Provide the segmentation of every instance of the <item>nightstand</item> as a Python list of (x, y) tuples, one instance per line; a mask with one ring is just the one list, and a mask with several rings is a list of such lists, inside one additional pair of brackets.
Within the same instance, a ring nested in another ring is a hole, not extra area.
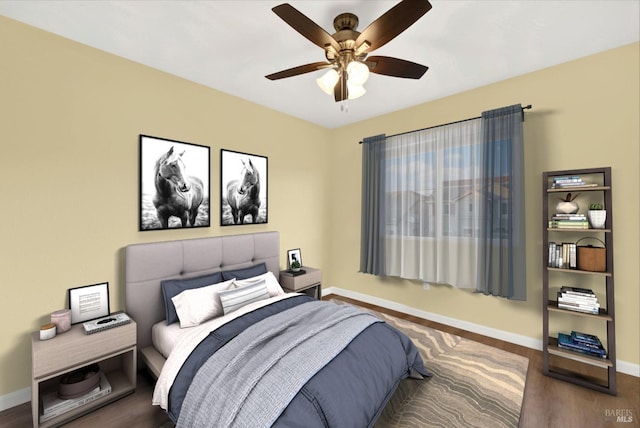
[[(137, 356), (136, 347), (136, 324), (132, 319), (130, 323), (89, 335), (85, 335), (82, 323), (76, 324), (68, 331), (48, 340), (40, 341), (38, 332), (33, 333), (31, 338), (32, 350), (32, 413), (33, 427), (48, 427), (60, 425), (133, 392), (136, 387)], [(40, 400), (41, 395), (53, 391), (57, 391), (59, 380), (65, 374), (97, 362), (112, 387), (112, 392), (40, 424), (41, 405)]]
[(279, 276), (280, 278), (280, 283), (286, 292), (301, 292), (320, 300), (322, 296), (321, 291), (321, 270), (306, 266), (301, 269), (307, 273), (295, 275), (288, 271), (281, 271)]

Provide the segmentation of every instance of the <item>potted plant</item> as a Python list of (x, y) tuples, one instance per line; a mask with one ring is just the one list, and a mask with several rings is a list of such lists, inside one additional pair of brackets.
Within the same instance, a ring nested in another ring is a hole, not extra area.
[(592, 228), (601, 229), (605, 227), (606, 217), (606, 211), (604, 208), (603, 204), (599, 203), (592, 203), (589, 205), (588, 216), (589, 222)]
[(291, 270), (294, 272), (300, 271), (301, 265), (299, 261), (295, 260), (294, 259), (291, 263)]
[(579, 194), (566, 193), (568, 194), (563, 198), (557, 198), (561, 201), (556, 205), (556, 210), (558, 213), (569, 214), (573, 214), (578, 212), (579, 208), (578, 204), (574, 201)]

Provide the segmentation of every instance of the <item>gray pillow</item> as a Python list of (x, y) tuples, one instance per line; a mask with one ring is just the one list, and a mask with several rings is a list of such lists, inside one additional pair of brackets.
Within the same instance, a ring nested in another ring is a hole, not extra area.
[(218, 292), (222, 306), (225, 315), (238, 309), (250, 303), (262, 300), (268, 299), (270, 296), (267, 289), (266, 281), (262, 280), (254, 284), (235, 289), (225, 290)]
[(223, 280), (237, 279), (241, 280), (251, 278), (263, 274), (267, 272), (266, 264), (265, 262), (246, 268), (231, 270), (223, 271), (222, 274)]
[(195, 278), (165, 280), (161, 281), (161, 287), (163, 295), (167, 325), (171, 324), (179, 320), (172, 298), (185, 290), (198, 288), (222, 282), (222, 274), (220, 271), (215, 273)]

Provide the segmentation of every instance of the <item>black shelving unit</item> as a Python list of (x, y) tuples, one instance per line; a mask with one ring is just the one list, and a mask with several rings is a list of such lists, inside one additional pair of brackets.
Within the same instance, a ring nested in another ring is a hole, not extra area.
[[(543, 351), (543, 371), (546, 375), (612, 395), (617, 395), (614, 287), (613, 216), (611, 167), (565, 170), (544, 172), (542, 183), (543, 205), (542, 227), (543, 235)], [(602, 341), (607, 351), (607, 358), (600, 358), (568, 350), (558, 347), (557, 337), (550, 337), (550, 323), (554, 323), (554, 317), (564, 315), (596, 319), (606, 323), (606, 337)], [(550, 202), (555, 200), (560, 194), (570, 192), (588, 193), (590, 199), (603, 203), (607, 213), (604, 229), (562, 229), (549, 227), (549, 219), (554, 210)], [(564, 242), (579, 239), (586, 236), (594, 237), (604, 242), (606, 250), (606, 271), (597, 272), (575, 269), (549, 267), (549, 242)], [(584, 313), (560, 308), (555, 296), (550, 295), (550, 286), (559, 284), (561, 276), (566, 274), (575, 275), (578, 281), (582, 275), (598, 278), (604, 283), (605, 305), (597, 314)], [(554, 177), (577, 176), (589, 184), (572, 187), (552, 188)], [(559, 367), (550, 363), (552, 355), (565, 363)], [(606, 376), (598, 377), (589, 375), (592, 371), (605, 370)], [(606, 382), (601, 381), (606, 377)]]

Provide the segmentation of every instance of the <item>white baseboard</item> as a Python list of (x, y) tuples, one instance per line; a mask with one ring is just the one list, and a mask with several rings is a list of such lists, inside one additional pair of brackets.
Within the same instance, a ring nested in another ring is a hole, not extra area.
[[(528, 337), (457, 319), (436, 314), (410, 307), (406, 305), (380, 298), (357, 292), (336, 287), (322, 288), (322, 295), (334, 294), (393, 310), (404, 313), (424, 319), (486, 336), (541, 351), (543, 345), (541, 340)], [(620, 360), (616, 360), (617, 371), (623, 373), (637, 377), (640, 377), (640, 365)]]
[(5, 395), (0, 395), (0, 412), (19, 405), (31, 401), (31, 389), (32, 388), (28, 387)]

